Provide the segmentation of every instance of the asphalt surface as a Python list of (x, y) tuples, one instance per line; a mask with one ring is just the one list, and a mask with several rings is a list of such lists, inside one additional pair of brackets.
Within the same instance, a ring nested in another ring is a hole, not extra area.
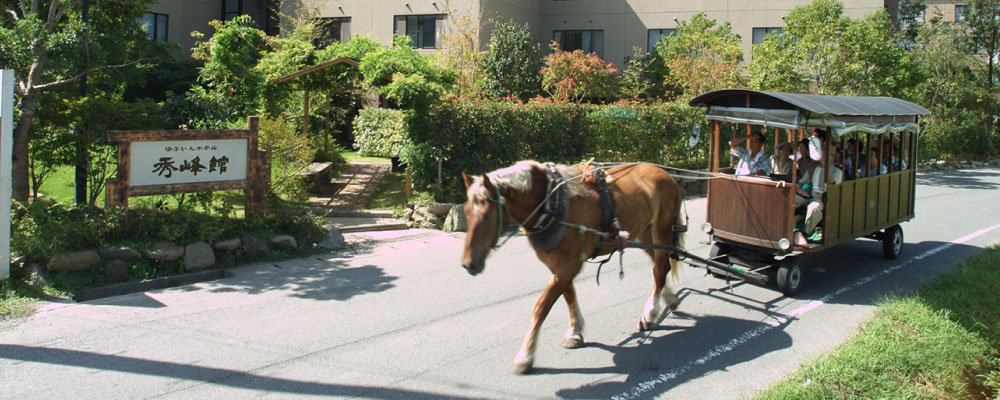
[[(355, 249), (346, 253), (239, 268), (232, 278), (75, 304), (51, 304), (31, 318), (0, 322), (0, 398), (285, 398), (318, 397), (396, 399), (431, 398), (703, 398), (722, 399), (745, 398), (794, 371), (798, 366), (843, 342), (872, 312), (879, 299), (913, 289), (1000, 239), (1000, 217), (990, 210), (1000, 203), (1000, 169), (919, 173), (915, 220), (904, 224), (905, 244), (900, 260), (884, 260), (879, 242), (861, 239), (802, 259), (808, 269), (804, 291), (793, 300), (772, 289), (742, 284), (732, 286), (685, 265), (676, 286), (683, 303), (652, 332), (638, 333), (635, 328), (652, 286), (650, 262), (643, 252), (627, 250), (622, 281), (615, 262), (604, 266), (600, 287), (595, 282), (596, 267), (587, 266), (575, 282), (586, 323), (585, 347), (569, 351), (559, 346), (568, 319), (564, 301), (557, 302), (540, 335), (534, 373), (524, 376), (511, 374), (511, 364), (530, 321), (530, 311), (548, 279), (547, 269), (537, 260), (524, 237), (515, 237), (489, 258), (484, 274), (472, 278), (458, 264), (463, 235), (436, 232), (384, 233), (355, 237)], [(698, 254), (707, 254), (704, 235), (696, 232), (704, 217), (705, 199), (688, 200), (691, 230), (686, 247)]]

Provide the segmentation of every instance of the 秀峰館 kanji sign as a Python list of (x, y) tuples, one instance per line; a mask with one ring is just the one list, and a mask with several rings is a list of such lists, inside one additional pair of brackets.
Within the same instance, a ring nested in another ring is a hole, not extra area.
[(245, 190), (247, 194), (247, 212), (251, 214), (264, 211), (269, 170), (265, 152), (258, 149), (257, 117), (250, 116), (247, 129), (217, 130), (182, 130), (110, 131), (106, 135), (109, 141), (118, 143), (118, 162), (117, 177), (108, 180), (106, 192), (106, 206), (128, 206), (129, 197), (135, 196), (189, 192), (207, 189), (212, 190)]

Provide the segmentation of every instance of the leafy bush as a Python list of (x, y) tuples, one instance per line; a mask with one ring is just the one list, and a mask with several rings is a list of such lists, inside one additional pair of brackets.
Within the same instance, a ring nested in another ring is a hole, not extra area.
[(553, 52), (545, 59), (545, 66), (541, 71), (543, 89), (551, 95), (554, 99), (562, 101), (580, 101), (589, 97), (607, 98), (615, 93), (615, 76), (618, 72), (618, 68), (612, 63), (607, 63), (595, 53), (586, 54), (580, 49), (570, 52), (562, 51), (557, 43), (553, 41), (550, 46)]
[(512, 21), (496, 21), (491, 37), (488, 51), (481, 64), (481, 68), (484, 76), (480, 86), (487, 96), (494, 98), (514, 97), (523, 100), (535, 97), (540, 93), (541, 83), (539, 74), (541, 58), (539, 48), (527, 24), (518, 24)]
[(359, 114), (355, 119), (353, 123), (356, 138), (354, 146), (362, 156), (390, 158), (397, 155), (402, 148), (406, 132), (408, 128), (407, 121), (407, 111), (371, 107), (360, 110)]
[(226, 215), (216, 215), (184, 209), (170, 210), (147, 208), (122, 209), (118, 208), (108, 210), (68, 208), (58, 203), (50, 204), (43, 201), (35, 201), (23, 208), (23, 214), (12, 220), (11, 250), (33, 261), (44, 261), (56, 254), (68, 251), (91, 249), (101, 246), (124, 242), (135, 243), (151, 243), (158, 240), (168, 240), (184, 245), (201, 240), (212, 242), (237, 237), (244, 232), (263, 235), (281, 233), (295, 236), (299, 243), (311, 243), (319, 240), (325, 233), (321, 226), (322, 221), (308, 213), (269, 212), (266, 216), (254, 218), (237, 218)]
[(271, 190), (276, 194), (287, 200), (306, 201), (307, 195), (302, 177), (295, 173), (307, 167), (316, 154), (316, 149), (312, 147), (311, 139), (303, 135), (293, 126), (286, 123), (280, 119), (270, 119), (265, 117), (259, 120), (260, 147), (268, 152), (268, 157), (271, 163)]
[[(463, 201), (465, 193), (460, 175), (462, 171), (472, 174), (479, 174), (510, 165), (522, 159), (571, 163), (594, 157), (596, 161), (619, 162), (646, 161), (678, 167), (703, 167), (707, 158), (707, 145), (703, 142), (695, 149), (688, 147), (687, 140), (692, 124), (704, 123), (703, 114), (683, 103), (668, 103), (653, 105), (621, 103), (602, 105), (534, 101), (525, 104), (506, 102), (451, 102), (434, 107), (426, 117), (427, 128), (419, 131), (411, 129), (402, 157), (411, 166), (414, 184), (419, 188), (435, 190), (440, 201)], [(440, 159), (442, 176), (438, 179), (438, 163)]]

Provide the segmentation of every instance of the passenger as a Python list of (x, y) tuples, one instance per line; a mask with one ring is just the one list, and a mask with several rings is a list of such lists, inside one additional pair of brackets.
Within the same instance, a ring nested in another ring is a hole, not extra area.
[(748, 150), (738, 146), (738, 144), (748, 140), (745, 138), (735, 139), (729, 142), (731, 149), (731, 154), (739, 159), (734, 172), (737, 175), (749, 175), (768, 176), (771, 172), (771, 166), (768, 158), (764, 153), (763, 146), (766, 139), (764, 135), (760, 132), (753, 132), (749, 137)]
[(807, 177), (807, 181), (809, 185), (808, 190), (804, 190), (800, 186), (797, 190), (794, 203), (796, 208), (806, 205), (805, 226), (804, 235), (811, 241), (822, 241), (822, 232), (816, 228), (822, 218), (823, 207), (826, 200), (824, 196), (826, 192), (828, 183), (840, 184), (843, 179), (843, 172), (835, 166), (830, 166), (830, 179), (826, 180), (826, 172), (823, 166), (825, 158), (821, 152), (821, 159), (818, 165), (809, 172)]
[[(856, 139), (852, 138), (846, 141), (846, 147), (845, 158), (843, 161), (844, 164), (845, 180), (852, 180), (857, 178), (857, 171), (854, 165), (855, 161), (855, 157), (858, 153), (858, 144)], [(858, 158), (863, 162), (865, 158)]]
[(881, 162), (879, 152), (873, 148), (869, 153), (869, 158), (866, 166), (867, 170), (859, 167), (858, 174), (859, 178), (876, 176), (887, 173), (887, 168), (884, 163)]
[(809, 146), (809, 139), (802, 139), (797, 144), (797, 152), (795, 157), (797, 174), (799, 182), (803, 182), (802, 177), (819, 163), (810, 157)]
[(792, 149), (790, 143), (783, 143), (778, 146), (778, 154), (771, 156), (771, 160), (772, 176), (776, 179), (778, 179), (790, 181), (792, 172), (793, 164), (791, 157), (792, 153)]

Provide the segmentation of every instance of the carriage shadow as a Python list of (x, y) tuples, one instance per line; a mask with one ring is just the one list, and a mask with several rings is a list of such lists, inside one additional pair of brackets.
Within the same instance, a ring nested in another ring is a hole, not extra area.
[[(569, 389), (563, 389), (554, 393), (561, 398), (576, 399), (621, 396), (629, 398), (652, 398), (667, 392), (677, 386), (715, 371), (723, 371), (731, 366), (752, 360), (771, 352), (790, 347), (792, 343), (792, 337), (783, 331), (785, 325), (773, 326), (756, 321), (720, 316), (693, 316), (678, 311), (662, 321), (658, 328), (650, 332), (638, 332), (618, 344), (587, 343), (586, 347), (602, 349), (613, 354), (613, 365), (599, 368), (536, 368), (534, 374), (618, 374), (628, 370), (628, 376), (624, 382), (599, 382)], [(748, 346), (734, 346), (733, 339), (729, 336), (732, 331), (752, 333), (748, 339), (746, 334), (737, 339), (753, 343)], [(681, 318), (695, 321), (694, 326), (674, 327), (670, 323)], [(691, 360), (684, 362), (678, 362), (674, 360)]]
[(1000, 175), (1000, 171), (993, 169), (981, 169), (973, 170), (969, 169), (959, 170), (921, 171), (917, 176), (917, 184), (923, 185), (954, 188), (959, 189), (995, 189), (1000, 188), (998, 184), (985, 180), (985, 178), (994, 178)]

